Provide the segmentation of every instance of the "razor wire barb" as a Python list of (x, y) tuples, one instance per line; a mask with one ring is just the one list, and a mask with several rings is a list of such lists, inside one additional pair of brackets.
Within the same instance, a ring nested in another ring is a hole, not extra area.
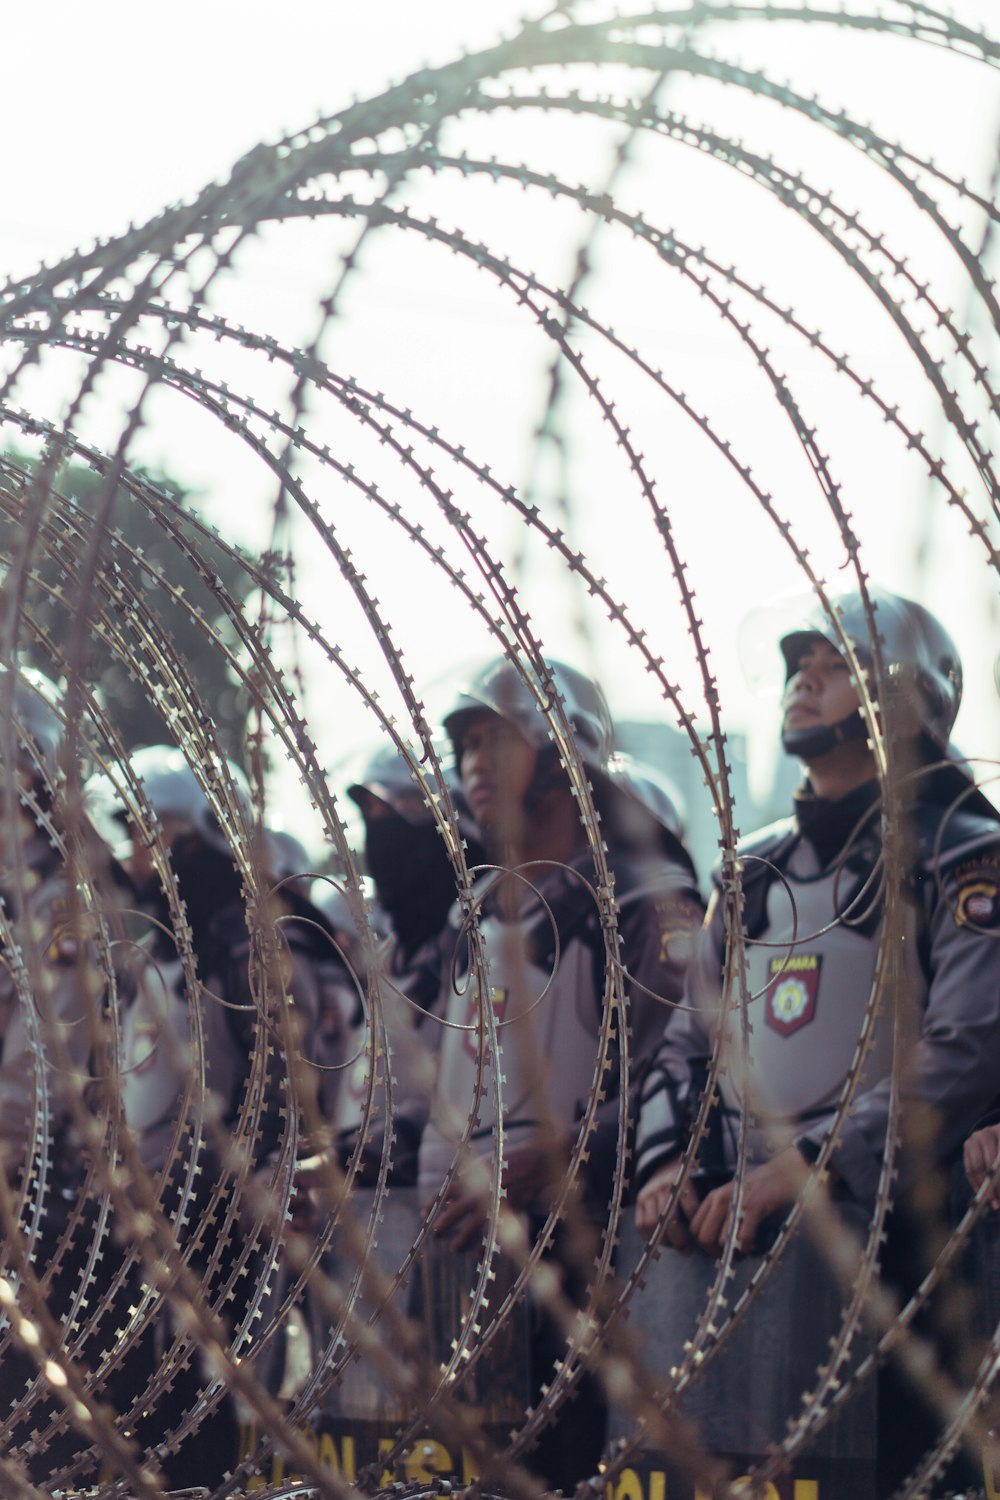
[[(908, 767), (876, 712), (890, 682), (869, 585), (870, 503), (845, 442), (850, 427), (818, 404), (878, 417), (890, 457), (921, 478), (929, 527), (965, 528), (969, 570), (992, 600), (998, 563), (996, 161), (939, 160), (858, 111), (773, 74), (759, 39), (773, 35), (808, 76), (801, 38), (917, 61), (927, 77), (966, 79), (1000, 116), (1000, 43), (975, 23), (916, 0), (778, 5), (698, 0), (625, 14), (564, 2), (488, 49), (414, 76), (248, 155), (189, 203), (0, 288), (4, 364), (0, 400), (10, 456), (0, 460), (0, 661), (30, 657), (62, 684), (67, 751), (26, 811), (64, 865), (90, 1044), (85, 1068), (47, 1014), (59, 977), (26, 917), (36, 893), (22, 857), (14, 700), (2, 697), (4, 962), (35, 1062), (28, 1159), (1, 1189), (0, 1359), (28, 1361), (21, 1392), (0, 1419), (4, 1493), (38, 1495), (38, 1461), (76, 1427), (93, 1449), (53, 1461), (49, 1481), (117, 1496), (162, 1494), (162, 1461), (230, 1395), (257, 1436), (216, 1494), (343, 1494), (413, 1470), (422, 1437), (442, 1420), (498, 1488), (529, 1497), (539, 1488), (520, 1463), (591, 1372), (631, 1423), (590, 1486), (614, 1488), (644, 1443), (668, 1450), (693, 1479), (715, 1484), (720, 1471), (677, 1419), (681, 1399), (725, 1351), (801, 1232), (823, 1237), (846, 1299), (831, 1353), (754, 1472), (760, 1486), (777, 1479), (847, 1402), (879, 1355), (901, 1358), (946, 1421), (941, 1439), (899, 1493), (923, 1495), (959, 1446), (982, 1447), (998, 1362), (996, 1332), (963, 1390), (934, 1368), (914, 1324), (989, 1206), (984, 1185), (909, 1304), (896, 1307), (878, 1278), (897, 1165), (887, 1153), (867, 1234), (856, 1241), (819, 1202), (840, 1125), (850, 1117), (879, 1018), (893, 1013), (901, 1051), (898, 889), (906, 858), (895, 815)], [(714, 825), (728, 935), (724, 999), (748, 1052), (750, 1018), (739, 819), (720, 636), (755, 597), (721, 603), (688, 517), (699, 464), (766, 540), (773, 567), (800, 580), (826, 607), (858, 689), (883, 788), (883, 935), (867, 1010), (830, 1136), (780, 1231), (748, 1283), (736, 1289), (738, 1211), (748, 1163), (742, 1130), (734, 1215), (692, 1339), (660, 1388), (649, 1376), (629, 1306), (657, 1271), (664, 1226), (698, 1157), (727, 1062), (714, 1050), (668, 1213), (630, 1266), (616, 1260), (627, 1218), (631, 1146), (622, 1118), (606, 1222), (595, 1232), (580, 1207), (582, 1177), (609, 1075), (624, 1099), (633, 1083), (615, 887), (587, 765), (547, 662), (565, 650), (546, 591), (552, 587), (596, 676), (642, 670), (649, 706), (685, 736)], [(395, 1208), (393, 1132), (384, 1132), (374, 1185), (360, 1191), (362, 1150), (401, 1095), (390, 976), (383, 972), (324, 700), (358, 739), (389, 741), (409, 765), (452, 863), (471, 986), (490, 987), (475, 877), (430, 704), (443, 661), (426, 639), (426, 611), (439, 610), (457, 671), (466, 641), (510, 660), (545, 718), (575, 794), (593, 865), (587, 882), (604, 944), (602, 1020), (591, 1094), (541, 1233), (530, 1238), (503, 1203), (501, 1130), (485, 1194), (489, 1211), (471, 1287), (444, 1359), (422, 1346), (404, 1299), (486, 1102), (500, 1116), (499, 1023), (485, 1005), (474, 1028), (476, 1094), (454, 1126), (454, 1164), (395, 1263), (377, 1251)], [(203, 985), (166, 838), (90, 670), (95, 643), (139, 679), (168, 741), (180, 746), (235, 854), (255, 962), (252, 1068), (236, 1124), (225, 1125), (206, 1062), (205, 1026), (224, 1001)], [(368, 1062), (359, 1136), (345, 1169), (325, 1158), (312, 1188), (322, 1219), (306, 1233), (293, 1220), (296, 1157), (331, 1133), (316, 1100), (316, 1069), (297, 1051), (280, 891), (261, 854), (265, 827), (290, 786), (313, 819), (317, 866), (345, 898), (361, 937), (352, 971), (364, 1027), (351, 1064)], [(79, 787), (92, 770), (108, 775), (149, 852), (167, 899), (166, 937), (192, 994), (190, 1046), (164, 1041), (185, 1081), (164, 1178), (149, 1175), (121, 1114), (124, 976), (146, 950), (83, 810)], [(544, 1305), (569, 1342), (553, 1378), (496, 1440), (464, 1397), (531, 1299)], [(143, 469), (143, 441), (172, 423), (248, 475), (250, 531), (182, 504)], [(371, 1473), (330, 1465), (308, 1427), (366, 1360), (403, 1412)], [(236, 295), (265, 243), (284, 235), (315, 248), (297, 336), (254, 324)], [(413, 266), (422, 341), (456, 346), (427, 360), (427, 387), (377, 336), (378, 280), (385, 265)], [(199, 664), (200, 652), (220, 660), (250, 701), (251, 808), (233, 792)], [(295, 1389), (278, 1401), (260, 1371), (307, 1298), (327, 1320)], [(683, 330), (724, 343), (769, 446), (685, 362)], [(884, 360), (855, 313), (830, 323), (777, 243), (786, 223), (797, 255), (857, 299), (894, 353)], [(498, 411), (498, 444), (448, 364), (467, 364), (485, 393), (530, 364), (537, 376), (519, 425)], [(765, 282), (758, 253), (691, 209), (698, 194), (760, 208), (774, 243)], [(199, 1400), (147, 1455), (142, 1423), (190, 1366), (203, 1369)], [(156, 1326), (163, 1358), (118, 1413), (100, 1395)], [(862, 592), (874, 661), (865, 668), (829, 602), (844, 575)], [(545, 1253), (558, 1233), (577, 1238), (585, 1298), (577, 1307), (553, 1277)], [(281, 1146), (260, 1171), (270, 1069), (283, 1067)], [(633, 533), (635, 553), (657, 561), (659, 617), (616, 554)], [(175, 564), (150, 564), (128, 534), (139, 510), (161, 531)], [(62, 1221), (57, 1187), (64, 1152), (78, 1150), (84, 1168)], [(481, 321), (456, 334), (444, 263)], [(273, 1455), (304, 1483), (259, 1489)], [(66, 1273), (75, 1279), (63, 1325), (46, 1303)], [(74, 465), (97, 477), (86, 507), (71, 495)], [(205, 1199), (200, 1150), (225, 1167)], [(901, 1069), (892, 1075), (891, 1136), (900, 1132)], [(640, 316), (663, 300), (681, 335)], [(198, 657), (177, 647), (181, 620), (202, 639)], [(521, 340), (513, 360), (490, 340), (510, 326)], [(222, 580), (221, 559), (247, 583), (241, 598)], [(52, 1088), (70, 1111), (59, 1136)]]

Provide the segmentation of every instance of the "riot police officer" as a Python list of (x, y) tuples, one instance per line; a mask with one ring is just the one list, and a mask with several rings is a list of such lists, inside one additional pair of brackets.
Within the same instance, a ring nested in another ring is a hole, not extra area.
[[(369, 756), (347, 792), (361, 811), (364, 824), (364, 858), (379, 910), (388, 924), (388, 934), (379, 951), (383, 1016), (394, 1054), (397, 1094), (392, 1115), (393, 1150), (390, 1179), (396, 1186), (415, 1184), (419, 1142), (429, 1107), (438, 1028), (427, 1023), (427, 1013), (439, 1003), (444, 957), (441, 940), (456, 894), (456, 872), (428, 804), (404, 756), (391, 745), (381, 745)], [(370, 1069), (368, 1023), (359, 991), (352, 1006), (351, 1031), (356, 1062), (344, 1082), (338, 1101), (341, 1155), (345, 1166), (352, 1160), (358, 1182), (368, 1184), (375, 1181), (382, 1156), (386, 1102), (381, 1100), (382, 1124), (367, 1123), (359, 1143), (358, 1130), (364, 1116)], [(444, 772), (459, 821), (467, 865), (474, 868), (485, 856), (454, 767), (447, 765)]]
[[(471, 972), (465, 915), (456, 913), (452, 944), (457, 957), (447, 972), (435, 1106), (421, 1143), (419, 1185), (435, 1234), (458, 1250), (474, 1245), (486, 1218), (485, 1194), (467, 1168), (472, 1158), (502, 1169), (506, 1208), (524, 1216), (532, 1233), (541, 1229), (563, 1181), (575, 1146), (586, 1136), (587, 1175), (577, 1186), (597, 1232), (589, 1236), (595, 1248), (609, 1202), (621, 1131), (628, 1129), (629, 1100), (620, 1098), (619, 1069), (599, 1062), (602, 1028), (609, 1032), (612, 1059), (627, 1036), (632, 1070), (639, 1068), (662, 1032), (667, 1007), (679, 998), (701, 907), (691, 862), (677, 831), (670, 834), (670, 853), (618, 839), (629, 797), (636, 797), (641, 779), (617, 787), (609, 771), (614, 729), (603, 692), (572, 666), (550, 661), (539, 678), (504, 657), (491, 662), (462, 687), (444, 721), (471, 813), (481, 831), (491, 866), (474, 887), (473, 914), (486, 963)], [(613, 876), (627, 1012), (618, 1016), (607, 990), (608, 954), (595, 865), (580, 805), (542, 707), (557, 697), (593, 790)], [(533, 1457), (533, 1466), (550, 1484), (567, 1488), (594, 1471), (603, 1435), (603, 1406), (595, 1383), (584, 1379), (570, 1419), (555, 1420)], [(540, 1316), (531, 1340), (531, 1389), (535, 1400), (565, 1346), (549, 1322)], [(562, 1236), (557, 1226), (555, 1255), (569, 1296), (583, 1298), (588, 1268), (583, 1236)], [(592, 1124), (585, 1121), (591, 1094), (603, 1093)], [(443, 1203), (439, 1191), (456, 1163), (458, 1167)], [(501, 1120), (505, 1137), (501, 1161), (497, 1134)], [(486, 1091), (478, 1083), (488, 1060)]]
[[(870, 588), (880, 652), (874, 652), (863, 597), (848, 590), (829, 600), (840, 630), (816, 601), (779, 638), (785, 669), (782, 746), (805, 763), (807, 779), (796, 795), (793, 816), (740, 844), (748, 1006), (748, 1057), (742, 1055), (737, 1001), (723, 983), (735, 907), (717, 881), (688, 984), (686, 1009), (667, 1031), (643, 1089), (638, 1138), (638, 1226), (651, 1234), (682, 1174), (682, 1157), (695, 1111), (697, 1072), (716, 1044), (722, 1047), (721, 1103), (709, 1135), (713, 1159), (702, 1158), (684, 1182), (665, 1234), (670, 1245), (719, 1255), (733, 1212), (741, 1128), (747, 1131), (748, 1162), (735, 1244), (748, 1254), (760, 1248), (804, 1186), (809, 1168), (825, 1147), (854, 1068), (858, 1074), (851, 1109), (840, 1117), (829, 1158), (834, 1197), (862, 1232), (883, 1171), (894, 1052), (891, 998), (881, 1004), (862, 1066), (857, 1063), (859, 1041), (878, 981), (879, 944), (884, 935), (885, 881), (898, 875), (884, 860), (883, 795), (856, 674), (848, 664), (845, 640), (872, 689), (874, 711), (896, 754), (895, 807), (904, 817), (892, 830), (903, 861), (902, 930), (891, 942), (902, 959), (895, 1000), (911, 1043), (896, 1063), (904, 1068), (905, 1134), (912, 1147), (900, 1160), (903, 1189), (930, 1160), (948, 1161), (995, 1090), (1000, 1063), (999, 818), (948, 747), (961, 697), (961, 667), (953, 642), (938, 621), (919, 604), (880, 589)], [(795, 1370), (783, 1418), (793, 1415), (816, 1369), (805, 1360)], [(725, 1412), (708, 1412), (705, 1440), (711, 1448)]]
[[(363, 917), (332, 880), (317, 880), (313, 895), (338, 932), (350, 973), (324, 1023), (330, 1037), (339, 1037), (340, 1065), (330, 1073), (335, 1158), (351, 1190), (349, 1202), (327, 1156), (300, 1163), (296, 1207), (302, 1222), (326, 1246), (322, 1265), (333, 1283), (350, 1287), (359, 1267), (343, 1223), (346, 1211), (357, 1234), (370, 1236), (368, 1256), (387, 1277), (396, 1277), (407, 1260), (418, 1226), (415, 1188), (418, 1145), (428, 1111), (439, 1031), (429, 1014), (438, 1001), (442, 980), (441, 934), (456, 893), (456, 871), (431, 809), (430, 796), (405, 755), (386, 743), (364, 756), (347, 792), (363, 815), (366, 880), (373, 896)], [(321, 1396), (315, 1422), (338, 1443), (345, 1439), (374, 1461), (380, 1441), (407, 1417), (390, 1382), (362, 1355), (356, 1356)], [(326, 1371), (344, 1363), (344, 1319), (318, 1297), (309, 1298), (308, 1313), (316, 1361)], [(481, 857), (459, 786), (448, 766), (444, 770), (470, 865)], [(353, 1316), (383, 1326), (384, 1305), (363, 1298)], [(406, 1299), (404, 1282), (397, 1306)]]
[[(74, 1118), (90, 1077), (91, 1051), (100, 1037), (103, 978), (95, 957), (82, 882), (69, 872), (61, 758), (65, 735), (61, 694), (47, 675), (22, 665), (0, 667), (0, 758), (3, 762), (3, 794), (0, 816), (0, 1163), (10, 1186), (17, 1190), (18, 1224), (8, 1241), (7, 1263), (18, 1285), (20, 1311), (30, 1320), (37, 1317), (36, 1296), (45, 1300), (48, 1313), (61, 1328), (86, 1304), (88, 1263), (96, 1230), (86, 1194), (86, 1164)], [(88, 1442), (71, 1428), (53, 1441), (48, 1422), (62, 1415), (62, 1403), (47, 1395), (43, 1380), (32, 1390), (28, 1384), (39, 1367), (14, 1343), (8, 1326), (0, 1348), (0, 1403), (6, 1422), (3, 1451), (10, 1456), (26, 1443), (33, 1476), (42, 1483), (52, 1468)]]
[[(120, 787), (118, 818), (128, 822), (133, 837), (125, 863), (151, 923), (122, 1023), (122, 1109), (143, 1167), (157, 1183), (160, 1210), (175, 1226), (177, 1250), (202, 1276), (202, 1296), (239, 1338), (239, 1358), (258, 1353), (245, 1332), (273, 1306), (278, 1250), (274, 1224), (282, 1222), (306, 1119), (316, 1117), (317, 1078), (311, 1067), (313, 1038), (323, 1005), (324, 967), (334, 961), (335, 948), (319, 912), (287, 881), (272, 884), (268, 844), (254, 838), (250, 792), (238, 766), (214, 766), (219, 795), (211, 802), (182, 751), (168, 745), (135, 751)], [(168, 1445), (162, 1466), (172, 1486), (211, 1483), (235, 1462), (238, 1416), (229, 1397), (217, 1402), (215, 1412), (179, 1444), (175, 1435), (211, 1381), (174, 1319), (159, 1315), (146, 1342), (146, 1379), (152, 1381), (172, 1366), (172, 1378), (135, 1421), (139, 1441)], [(241, 839), (244, 851), (260, 848), (261, 897), (250, 910), (234, 850)], [(254, 1178), (273, 1193), (271, 1223), (260, 1221), (253, 1203), (240, 1210)]]

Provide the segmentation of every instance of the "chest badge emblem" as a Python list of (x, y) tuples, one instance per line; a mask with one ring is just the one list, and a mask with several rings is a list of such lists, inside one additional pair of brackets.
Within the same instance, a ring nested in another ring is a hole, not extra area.
[(770, 1028), (782, 1036), (789, 1036), (813, 1020), (816, 1011), (822, 955), (793, 954), (773, 957), (769, 965), (770, 981), (765, 992), (765, 1021)]

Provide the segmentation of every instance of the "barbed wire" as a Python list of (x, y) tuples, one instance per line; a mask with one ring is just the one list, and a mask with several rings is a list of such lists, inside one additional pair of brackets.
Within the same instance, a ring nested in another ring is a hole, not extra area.
[[(928, 1320), (989, 1224), (991, 1180), (947, 1223), (927, 1209), (925, 1270), (901, 1292), (884, 1267), (908, 1136), (911, 763), (889, 708), (896, 673), (872, 581), (876, 498), (906, 531), (906, 505), (866, 479), (853, 428), (903, 495), (929, 484), (927, 510), (961, 568), (963, 603), (995, 598), (998, 538), (995, 240), (997, 161), (958, 132), (933, 160), (920, 140), (894, 136), (897, 95), (841, 106), (809, 45), (914, 67), (932, 119), (964, 93), (1000, 113), (1000, 43), (974, 18), (908, 0), (770, 5), (703, 0), (620, 13), (567, 0), (487, 49), (412, 77), (250, 153), (189, 203), (0, 287), (5, 455), (0, 460), (0, 762), (0, 940), (5, 1037), (24, 1032), (17, 1080), (0, 1052), (0, 1089), (27, 1101), (15, 1130), (1, 1097), (0, 1489), (14, 1497), (74, 1492), (152, 1500), (201, 1463), (214, 1495), (541, 1494), (532, 1452), (597, 1382), (612, 1410), (612, 1439), (580, 1495), (780, 1494), (871, 1389), (876, 1365), (896, 1360), (941, 1422), (896, 1493), (916, 1497), (951, 1481), (956, 1454), (989, 1455), (999, 1332), (982, 1324), (962, 1374), (941, 1359)], [(858, 694), (881, 788), (881, 846), (847, 926), (879, 925), (870, 991), (827, 1137), (766, 1251), (743, 1255), (739, 1223), (754, 1159), (752, 1108), (738, 1122), (733, 1208), (677, 1352), (656, 1347), (672, 1222), (734, 1077), (752, 1100), (754, 944), (743, 923), (756, 856), (744, 853), (727, 694), (735, 619), (774, 586), (793, 576), (824, 608)], [(635, 1101), (637, 995), (668, 1019), (688, 1006), (634, 974), (623, 888), (586, 745), (551, 662), (569, 647), (597, 678), (641, 676), (647, 711), (676, 725), (713, 818), (725, 936), (721, 997), (733, 1044), (715, 1043), (689, 1117), (682, 1172), (648, 1243), (633, 1230), (634, 1108), (620, 1103), (609, 1192), (595, 1214), (585, 1188), (608, 1100)], [(586, 858), (518, 864), (503, 885), (555, 935), (529, 1019), (553, 991), (566, 950), (549, 889), (558, 877), (579, 888), (595, 929), (600, 1010), (587, 1095), (561, 1159), (558, 1115), (546, 1104), (537, 1136), (556, 1183), (532, 1227), (508, 1205), (504, 1171), (517, 1127), (504, 1119), (513, 1025), (493, 1010), (489, 862), (478, 858), (437, 726), (442, 666), (454, 691), (470, 648), (507, 660), (566, 769)], [(458, 917), (442, 983), (474, 1006), (463, 1024), (407, 998), (374, 926), (353, 813), (341, 799), (342, 737), (390, 743), (406, 766), (451, 866)], [(751, 1489), (732, 1488), (723, 1450), (689, 1420), (698, 1392), (734, 1367), (807, 1247), (837, 1291), (819, 1356), (748, 1462)], [(180, 748), (238, 873), (242, 987), (234, 1000), (203, 946), (177, 848), (140, 774), (98, 660), (136, 680), (163, 742)], [(430, 1193), (396, 1180), (414, 1030), (437, 1055), (449, 1030), (471, 1046), (468, 1106), (445, 1122), (450, 1165)], [(887, 1138), (868, 1215), (851, 1222), (825, 1194), (886, 1028), (893, 1033)], [(185, 1000), (186, 1031), (161, 1026), (150, 1045), (178, 1091), (161, 1161), (151, 1166), (129, 1117), (136, 997), (156, 988)], [(193, 506), (144, 463), (150, 435), (243, 477), (240, 506)], [(298, 974), (302, 951), (352, 998), (353, 1041), (332, 1059), (313, 1056)], [(94, 773), (105, 779), (163, 898), (155, 917), (130, 888), (83, 792)], [(40, 754), (13, 685), (21, 661), (58, 681), (59, 757)], [(306, 247), (296, 327), (260, 294), (259, 264), (276, 246)], [(266, 832), (287, 797), (312, 830), (306, 867), (281, 876), (266, 853)], [(233, 781), (210, 664), (243, 696), (248, 798)], [(485, 1221), (476, 1249), (452, 1259), (438, 1241), (451, 1201), (470, 1181)], [(321, 1088), (341, 1089), (360, 1066), (364, 1081), (350, 1150), (338, 1154)], [(358, 946), (291, 895), (308, 871), (342, 896)], [(229, 1113), (212, 1040), (218, 1027), (243, 1028), (246, 1070)], [(533, 1320), (547, 1317), (563, 1343), (546, 1380), (522, 1391)], [(377, 296), (399, 269), (409, 305), (386, 343)], [(835, 607), (844, 582), (859, 593), (868, 641), (852, 636)], [(243, 1427), (241, 1453), (218, 1454), (225, 1411)], [(976, 1321), (944, 1301), (949, 1336), (964, 1338)], [(745, 527), (744, 597), (721, 553), (740, 548)], [(707, 337), (720, 352), (708, 378), (698, 367)], [(769, 60), (771, 45), (797, 72), (782, 82)], [(482, 1121), (496, 1122), (476, 1176)], [(445, 1285), (453, 1307), (420, 1308)], [(299, 1163), (313, 1156), (305, 1210)]]

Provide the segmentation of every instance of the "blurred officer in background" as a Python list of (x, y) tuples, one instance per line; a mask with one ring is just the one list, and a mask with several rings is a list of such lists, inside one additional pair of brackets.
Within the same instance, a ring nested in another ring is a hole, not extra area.
[[(181, 750), (153, 745), (131, 756), (131, 791), (118, 799), (117, 820), (128, 824), (133, 838), (124, 862), (151, 924), (122, 1024), (122, 1106), (143, 1167), (158, 1183), (160, 1209), (175, 1226), (177, 1249), (202, 1277), (202, 1294), (236, 1336), (273, 1310), (280, 1248), (275, 1230), (261, 1220), (248, 1190), (254, 1182), (269, 1189), (272, 1222), (285, 1219), (295, 1153), (303, 1149), (304, 1118), (315, 1120), (318, 1083), (311, 1053), (336, 951), (328, 925), (290, 879), (274, 880), (274, 847), (254, 839), (250, 793), (239, 767), (221, 763), (213, 768), (220, 796), (229, 798), (230, 818), (224, 826)], [(135, 1432), (146, 1445), (170, 1439), (210, 1382), (174, 1319), (159, 1315), (146, 1342), (144, 1378), (163, 1387), (143, 1401)], [(171, 1486), (214, 1484), (236, 1462), (237, 1414), (230, 1397), (225, 1397), (162, 1464)], [(234, 847), (241, 839), (244, 848), (260, 848), (260, 900), (251, 916)], [(237, 1358), (255, 1354), (255, 1346), (241, 1336)]]
[[(0, 889), (3, 899), (4, 946), (26, 946), (22, 964), (12, 962), (10, 952), (0, 968), (0, 1014), (3, 1040), (0, 1055), (0, 1144), (8, 1179), (16, 1179), (37, 1147), (35, 1129), (52, 1130), (56, 1139), (69, 1125), (71, 1095), (86, 1081), (94, 1032), (85, 1005), (87, 988), (78, 970), (87, 950), (71, 911), (74, 903), (67, 881), (56, 792), (59, 776), (58, 759), (63, 736), (58, 690), (46, 676), (30, 668), (0, 669), (0, 712), (11, 712), (16, 761), (12, 770), (4, 769), (4, 799), (0, 814)], [(50, 1120), (41, 1123), (36, 1117), (40, 1061), (49, 1098)], [(67, 1077), (62, 1052), (76, 1074)]]
[[(90, 1054), (100, 1033), (103, 977), (95, 961), (82, 890), (77, 889), (68, 870), (60, 759), (64, 738), (61, 697), (54, 683), (41, 672), (24, 666), (0, 667), (0, 757), (3, 779), (0, 803), (0, 1150), (7, 1184), (17, 1192), (13, 1205), (24, 1238), (8, 1246), (6, 1272), (20, 1282), (22, 1251), (49, 1311), (67, 1338), (70, 1322), (88, 1294), (86, 1267), (94, 1232), (94, 1216), (86, 1213), (86, 1164), (72, 1116), (90, 1076)], [(32, 1475), (42, 1484), (50, 1470), (88, 1442), (72, 1427), (50, 1442), (47, 1425), (64, 1410), (57, 1399), (48, 1396), (37, 1366), (6, 1331), (0, 1350), (0, 1415), (6, 1423), (3, 1451), (11, 1457), (26, 1443)], [(19, 1309), (29, 1320), (35, 1317), (35, 1290), (18, 1286)]]
[[(424, 794), (404, 757), (393, 745), (382, 745), (367, 759), (357, 780), (347, 788), (364, 821), (364, 858), (379, 908), (388, 923), (388, 935), (379, 952), (383, 1016), (392, 1049), (397, 1090), (393, 1116), (394, 1137), (390, 1180), (397, 1186), (415, 1185), (420, 1137), (428, 1115), (439, 1029), (426, 1018), (439, 1002), (442, 985), (442, 935), (456, 897), (456, 872)], [(383, 1154), (386, 1102), (378, 1105), (383, 1115), (362, 1129), (369, 1091), (371, 1036), (359, 992), (351, 1016), (353, 1043), (350, 1050), (357, 1060), (342, 1088), (339, 1113), (341, 1158), (345, 1166), (354, 1158), (354, 1170), (361, 1185), (375, 1182)], [(474, 868), (485, 858), (458, 779), (450, 767), (445, 770), (449, 791), (458, 816), (467, 865)]]
[[(313, 894), (336, 929), (353, 982), (341, 990), (341, 1013), (330, 1024), (346, 1033), (345, 1065), (337, 1071), (334, 1102), (336, 1159), (352, 1191), (348, 1203), (328, 1158), (301, 1164), (297, 1182), (311, 1197), (311, 1219), (299, 1210), (323, 1256), (323, 1267), (334, 1286), (350, 1288), (359, 1273), (354, 1232), (368, 1238), (364, 1261), (392, 1279), (407, 1262), (420, 1226), (415, 1187), (418, 1146), (429, 1108), (440, 1027), (430, 1012), (441, 994), (443, 963), (441, 937), (456, 891), (457, 872), (431, 808), (435, 778), (422, 785), (412, 762), (392, 746), (381, 746), (366, 757), (348, 792), (361, 811), (364, 824), (364, 860), (373, 895), (364, 912), (333, 880), (317, 881)], [(324, 1435), (376, 1452), (379, 1439), (410, 1416), (410, 1404), (364, 1355), (354, 1358), (320, 1397), (316, 1421)], [(325, 1372), (344, 1362), (344, 1318), (321, 1297), (310, 1297), (308, 1311), (316, 1364)], [(482, 858), (454, 773), (444, 767), (469, 865)], [(383, 1326), (384, 1303), (364, 1285), (352, 1317)], [(397, 1307), (404, 1307), (408, 1282), (400, 1284)], [(379, 1181), (392, 1189), (383, 1197)]]
[[(485, 973), (470, 970), (470, 947), (457, 912), (442, 1004), (448, 1026), (442, 1033), (434, 1111), (422, 1139), (419, 1170), (420, 1199), (433, 1213), (433, 1232), (458, 1251), (475, 1245), (484, 1230), (487, 1196), (468, 1170), (469, 1155), (498, 1162), (498, 1126), (503, 1122), (502, 1174), (507, 1209), (524, 1216), (532, 1236), (541, 1228), (564, 1181), (590, 1098), (600, 1088), (595, 1127), (588, 1135), (586, 1177), (575, 1185), (594, 1222), (589, 1252), (557, 1228), (555, 1258), (568, 1296), (580, 1303), (612, 1191), (622, 1133), (628, 1131), (630, 1103), (620, 1097), (619, 1049), (627, 1036), (631, 1080), (661, 1037), (671, 1002), (677, 1001), (702, 911), (691, 862), (678, 830), (650, 811), (650, 783), (638, 775), (610, 774), (613, 728), (605, 698), (595, 683), (572, 667), (551, 661), (536, 694), (511, 660), (500, 657), (459, 688), (445, 721), (465, 795), (493, 864), (474, 887), (474, 915), (485, 956)], [(566, 1489), (595, 1472), (604, 1436), (604, 1405), (595, 1381), (585, 1376), (574, 1401), (545, 1431), (531, 1465), (549, 1484)], [(558, 695), (592, 788), (614, 883), (618, 943), (611, 932), (612, 959), (620, 957), (626, 1010), (619, 1014), (606, 981), (609, 963), (594, 861), (582, 810), (540, 704)], [(530, 1385), (536, 1402), (566, 1346), (550, 1320), (539, 1314), (532, 1340)], [(603, 1028), (610, 1036), (611, 1066), (605, 1070), (598, 1059)], [(444, 1201), (435, 1201), (456, 1160), (458, 1167)]]

